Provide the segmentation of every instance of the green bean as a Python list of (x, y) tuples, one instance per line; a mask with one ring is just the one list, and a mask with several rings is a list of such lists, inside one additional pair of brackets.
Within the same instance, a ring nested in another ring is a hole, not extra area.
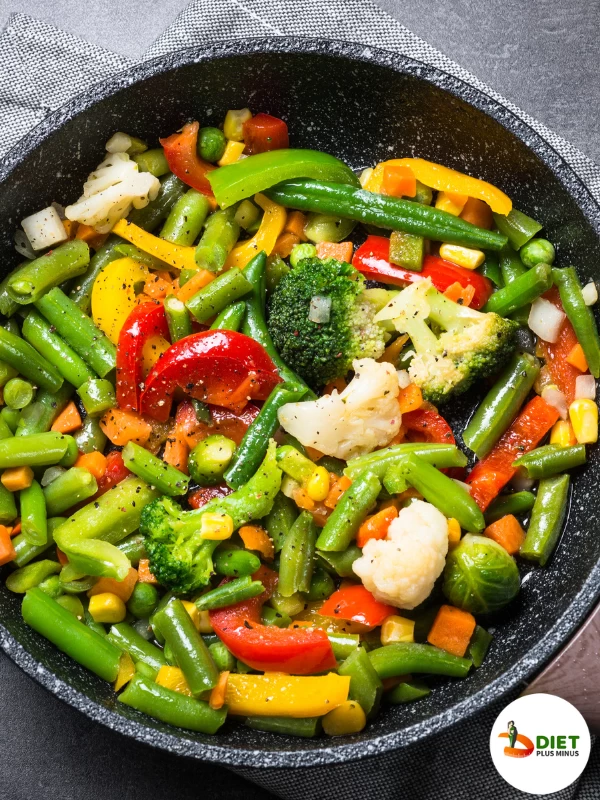
[[(192, 450), (188, 459), (188, 468), (191, 478), (202, 486), (208, 486), (215, 485), (221, 482), (229, 464), (232, 460), (236, 446), (233, 440), (221, 434), (213, 434), (200, 441)], [(262, 460), (264, 452), (258, 461)], [(257, 470), (253, 469), (251, 475)]]
[(60, 571), (61, 567), (58, 562), (49, 560), (41, 560), (27, 565), (15, 571), (8, 576), (6, 580), (6, 586), (11, 592), (15, 593), (24, 594), (27, 590), (37, 586), (51, 575), (55, 575)]
[(46, 504), (47, 512), (50, 516), (56, 516), (97, 493), (98, 486), (95, 478), (88, 470), (77, 467), (73, 467), (62, 474), (45, 487), (43, 491)]
[(550, 557), (555, 547), (561, 532), (567, 511), (570, 479), (568, 475), (557, 475), (540, 481), (526, 537), (519, 551), (520, 556), (544, 566)]
[(555, 249), (551, 242), (546, 239), (540, 238), (534, 238), (525, 244), (519, 251), (519, 255), (523, 264), (528, 268), (534, 267), (539, 263), (553, 264), (555, 257)]
[(505, 317), (532, 302), (552, 286), (552, 268), (546, 264), (539, 264), (498, 291), (490, 297), (483, 310), (487, 312), (493, 312)]
[(405, 443), (388, 447), (363, 456), (359, 456), (350, 460), (343, 473), (352, 480), (356, 479), (361, 473), (368, 470), (382, 480), (388, 468), (400, 462), (408, 454), (413, 453), (439, 469), (466, 466), (468, 458), (454, 445), (445, 444), (415, 443)]
[(219, 672), (227, 671), (231, 671), (235, 668), (236, 660), (231, 652), (223, 642), (219, 641), (212, 644), (208, 647), (209, 652)]
[(272, 293), (282, 279), (290, 270), (290, 266), (277, 254), (267, 258), (267, 261), (265, 273), (266, 292)]
[(18, 423), (14, 432), (17, 437), (24, 437), (49, 432), (54, 421), (66, 406), (73, 392), (73, 387), (66, 383), (56, 392), (51, 392), (44, 389), (38, 390), (34, 401), (22, 411), (18, 419)]
[(34, 388), (32, 384), (19, 378), (11, 378), (4, 387), (3, 395), (6, 405), (10, 408), (20, 410), (28, 405), (32, 402), (34, 394)]
[(361, 557), (362, 553), (360, 548), (352, 543), (344, 552), (326, 552), (317, 550), (317, 555), (325, 567), (325, 568), (343, 578), (356, 577), (352, 567), (354, 561)]
[(383, 684), (365, 648), (361, 646), (354, 649), (342, 664), (338, 668), (338, 673), (343, 676), (350, 676), (350, 683), (349, 698), (358, 702), (367, 716), (374, 716), (377, 712), (383, 691)]
[(404, 493), (408, 488), (408, 483), (402, 472), (402, 464), (405, 463), (401, 461), (388, 469), (383, 478), (383, 485), (385, 490), (391, 496)]
[(95, 622), (88, 609), (84, 609), (84, 613), (83, 620), (84, 624), (97, 634), (103, 637), (106, 637), (106, 630), (103, 624)]
[(68, 656), (106, 681), (113, 682), (117, 677), (122, 652), (106, 639), (86, 626), (37, 587), (27, 591), (23, 600), (22, 609), (23, 618), (28, 625), (50, 641)]
[(533, 507), (535, 500), (535, 496), (530, 492), (526, 491), (522, 491), (511, 494), (502, 495), (492, 502), (485, 513), (485, 520), (488, 525), (505, 516), (510, 514), (515, 515), (528, 512)]
[(283, 543), (297, 516), (297, 508), (292, 500), (284, 495), (280, 491), (277, 495), (271, 510), (265, 519), (265, 528), (270, 537), (273, 541), (276, 553), (281, 550)]
[(487, 455), (510, 425), (527, 397), (540, 371), (539, 361), (533, 356), (527, 353), (515, 353), (495, 383), (482, 402), (464, 430), (463, 439), (465, 443), (480, 459)]
[(574, 268), (569, 267), (561, 269), (553, 269), (552, 274), (555, 284), (559, 287), (560, 298), (565, 312), (573, 327), (579, 343), (583, 349), (589, 370), (595, 378), (600, 377), (600, 339), (595, 319), (591, 308), (585, 304), (580, 283)]
[(286, 628), (293, 623), (290, 616), (271, 607), (266, 605), (262, 607), (261, 616), (261, 622), (265, 625), (269, 625), (281, 628)]
[(309, 590), (307, 594), (308, 599), (312, 601), (327, 599), (335, 590), (335, 584), (329, 573), (324, 569), (320, 567), (316, 567), (313, 572)]
[(167, 665), (167, 660), (162, 650), (161, 650), (147, 640), (131, 626), (126, 623), (119, 623), (111, 626), (107, 639), (121, 651), (127, 652), (135, 663), (141, 662), (145, 664), (157, 673), (161, 667)]
[(54, 287), (58, 286), (73, 277), (80, 275), (85, 272), (90, 260), (90, 254), (88, 244), (80, 239), (73, 239), (62, 244), (33, 260), (21, 266), (16, 272), (12, 274), (6, 286), (9, 296), (16, 302), (23, 304), (34, 303), (44, 294)]
[(0, 283), (0, 313), (8, 318), (12, 317), (20, 308), (20, 304), (13, 300), (8, 293), (7, 286), (10, 279), (25, 265), (30, 261), (25, 261), (7, 274)]
[(180, 600), (174, 598), (155, 615), (155, 623), (159, 628), (167, 643), (171, 648), (193, 695), (197, 696), (214, 687), (219, 679), (219, 673), (206, 646), (196, 628), (193, 621)]
[(254, 574), (260, 567), (260, 558), (252, 552), (233, 546), (229, 546), (225, 549), (220, 549), (215, 552), (213, 560), (214, 564), (214, 568), (217, 574), (229, 577), (244, 577)]
[(128, 612), (138, 619), (147, 618), (154, 612), (159, 600), (159, 593), (155, 586), (149, 583), (141, 583), (139, 582), (135, 584), (132, 594), (127, 602), (127, 608)]
[(98, 329), (90, 318), (71, 300), (58, 288), (54, 288), (36, 302), (36, 307), (41, 313), (54, 327), (58, 333), (100, 377), (104, 377), (116, 366), (116, 349), (112, 342)]
[(30, 486), (20, 491), (20, 505), (22, 532), (27, 540), (30, 544), (42, 546), (48, 542), (46, 505), (43, 491), (38, 482), (34, 480)]
[(29, 436), (15, 437), (0, 440), (0, 469), (23, 466), (48, 466), (58, 463), (64, 456), (67, 451), (68, 440), (73, 438), (56, 432), (48, 432)]
[(83, 421), (80, 429), (72, 434), (80, 453), (103, 452), (105, 445), (106, 447), (107, 438), (101, 428), (97, 418), (86, 416)]
[(71, 574), (69, 565), (65, 565), (60, 572), (59, 578), (62, 591), (68, 594), (80, 594), (88, 591), (95, 585), (97, 578), (90, 576), (86, 576), (76, 579), (71, 579)]
[(7, 489), (4, 485), (0, 483), (0, 524), (4, 524), (9, 523), (15, 520), (17, 516), (17, 511), (14, 494)]
[(239, 331), (242, 326), (247, 307), (245, 301), (239, 301), (228, 306), (217, 316), (210, 329), (213, 330), (224, 330)]
[(217, 710), (213, 709), (207, 703), (171, 690), (161, 686), (137, 674), (118, 697), (119, 701), (149, 716), (177, 727), (208, 734), (215, 734), (224, 722), (227, 714), (227, 708)]
[(54, 599), (58, 598), (63, 592), (60, 582), (59, 575), (53, 574), (43, 580), (38, 584), (38, 588), (46, 594), (47, 594)]
[(235, 209), (230, 209), (216, 211), (208, 217), (203, 234), (196, 248), (195, 259), (198, 267), (213, 272), (219, 272), (224, 266), (228, 256), (239, 237), (241, 227), (234, 221)]
[(470, 660), (453, 655), (445, 651), (430, 645), (402, 642), (375, 649), (369, 653), (369, 657), (377, 673), (381, 679), (413, 673), (424, 673), (444, 675), (455, 677), (466, 677), (472, 665)]
[(508, 286), (518, 278), (527, 273), (527, 269), (522, 262), (518, 254), (511, 244), (506, 244), (500, 252), (500, 268), (504, 286)]
[[(12, 437), (14, 434), (7, 422), (5, 418), (0, 415), (0, 440)], [(9, 413), (13, 411), (12, 409), (9, 409)], [(17, 422), (18, 425), (18, 419)]]
[(127, 242), (119, 242), (114, 247), (114, 252), (118, 258), (125, 257), (131, 258), (136, 261), (154, 270), (160, 270), (169, 271), (170, 265), (158, 258), (142, 250), (136, 246)]
[(264, 585), (259, 581), (253, 581), (251, 576), (245, 576), (227, 582), (218, 587), (207, 592), (195, 600), (195, 604), (200, 611), (209, 610), (226, 607), (258, 595), (264, 591)]
[(69, 293), (70, 298), (84, 313), (89, 314), (91, 310), (91, 298), (93, 286), (97, 277), (100, 273), (109, 263), (122, 257), (122, 254), (116, 252), (115, 247), (120, 240), (115, 236), (110, 235), (107, 239), (98, 249), (92, 257), (85, 275), (79, 280)]
[(140, 560), (147, 558), (147, 554), (145, 546), (145, 539), (142, 533), (137, 532), (132, 534), (118, 543), (117, 547), (124, 553), (134, 566), (137, 565)]
[(58, 463), (61, 467), (69, 468), (73, 466), (79, 457), (79, 452), (77, 448), (77, 444), (72, 436), (66, 436), (67, 446), (65, 454)]
[(12, 543), (16, 553), (13, 563), (18, 567), (22, 567), (48, 550), (50, 546), (54, 543), (54, 531), (65, 521), (64, 518), (52, 518), (47, 520), (48, 540), (44, 545), (32, 545), (26, 538), (22, 532), (13, 538)]
[(347, 549), (355, 537), (359, 527), (375, 503), (378, 495), (381, 490), (381, 482), (377, 476), (368, 470), (360, 474), (353, 482), (351, 486), (344, 492), (317, 539), (316, 546), (320, 551), (328, 551), (341, 552)]
[(320, 717), (295, 718), (285, 717), (251, 716), (245, 718), (245, 725), (250, 728), (255, 730), (289, 736), (296, 736), (304, 738), (312, 738), (317, 736), (321, 732), (322, 722)]
[(116, 398), (114, 386), (108, 379), (90, 378), (77, 388), (77, 393), (81, 400), (87, 415), (93, 417), (99, 417), (106, 411), (116, 406)]
[(241, 298), (251, 290), (252, 286), (238, 267), (233, 267), (217, 277), (187, 301), (185, 305), (198, 322), (204, 323), (219, 313), (233, 302)]
[(306, 483), (314, 473), (316, 466), (314, 462), (300, 452), (294, 447), (290, 445), (283, 445), (276, 450), (278, 464), (284, 473), (288, 475), (296, 481), (302, 484)]
[(57, 370), (27, 342), (4, 327), (0, 327), (0, 358), (15, 369), (34, 384), (50, 391), (57, 391), (63, 383), (63, 379)]
[[(140, 209), (134, 209), (128, 216), (128, 221), (131, 222), (147, 231), (152, 232), (162, 222), (166, 219), (172, 207), (184, 193), (188, 187), (178, 178), (174, 174), (169, 174), (161, 181), (161, 185), (157, 197), (146, 206)], [(146, 155), (153, 151), (147, 151)]]
[(164, 148), (155, 148), (149, 149), (142, 153), (137, 154), (133, 156), (133, 160), (137, 163), (140, 172), (149, 172), (156, 177), (161, 177), (171, 172), (163, 149)]
[(76, 388), (80, 387), (85, 381), (96, 377), (95, 373), (75, 351), (55, 332), (50, 324), (36, 310), (31, 310), (23, 322), (23, 337), (59, 372), (62, 377)]
[(324, 467), (329, 473), (333, 473), (339, 477), (343, 475), (346, 464), (346, 462), (331, 456), (324, 456), (318, 460), (318, 466)]
[(278, 591), (274, 591), (269, 601), (270, 605), (278, 612), (282, 614), (293, 618), (294, 617), (305, 609), (306, 605), (303, 595), (299, 594), (299, 593), (288, 598), (283, 597)]
[(0, 387), (5, 386), (7, 382), (18, 375), (18, 371), (8, 364), (6, 362), (0, 361)]
[(207, 196), (194, 189), (190, 189), (181, 196), (173, 206), (160, 232), (160, 237), (175, 244), (183, 246), (191, 246), (201, 231), (211, 207)]
[[(16, 432), (22, 416), (20, 411), (16, 409), (12, 409), (5, 406), (0, 412), (0, 418), (6, 427), (7, 427), (13, 436)], [(31, 408), (35, 403), (25, 408), (27, 409)], [(1, 438), (9, 438), (4, 436)]]
[(490, 645), (493, 639), (493, 635), (479, 625), (477, 625), (470, 641), (467, 652), (467, 656), (472, 660), (474, 667), (479, 668), (484, 660)]
[(432, 692), (422, 681), (412, 681), (402, 682), (385, 694), (386, 701), (392, 704), (402, 704), (412, 702), (427, 696)]
[(215, 163), (220, 160), (224, 153), (227, 142), (225, 135), (219, 128), (213, 127), (204, 127), (199, 130), (198, 139), (198, 153), (202, 159), (211, 163)]
[(501, 270), (500, 268), (498, 254), (493, 252), (487, 252), (484, 263), (479, 270), (482, 274), (490, 280), (497, 288), (501, 288), (505, 285)]
[(494, 212), (493, 216), (495, 223), (501, 233), (508, 237), (510, 244), (518, 250), (542, 229), (542, 225), (518, 210), (514, 208), (505, 216)]
[(125, 466), (133, 473), (150, 485), (154, 486), (163, 494), (174, 496), (187, 494), (189, 480), (187, 476), (179, 470), (163, 461), (131, 440), (123, 449), (122, 455)]
[(584, 444), (564, 447), (557, 445), (548, 445), (537, 448), (522, 456), (513, 462), (513, 466), (524, 469), (528, 478), (539, 479), (547, 478), (582, 465), (586, 462), (586, 449)]
[(239, 446), (233, 456), (223, 476), (228, 485), (235, 489), (241, 487), (255, 472), (266, 453), (270, 440), (279, 427), (278, 412), (281, 407), (291, 402), (297, 402), (304, 396), (306, 389), (302, 386), (283, 383), (276, 386), (263, 404), (259, 413), (248, 428)]
[(84, 614), (84, 608), (82, 602), (78, 597), (71, 595), (64, 594), (58, 596), (54, 601), (71, 614), (78, 620), (83, 620)]
[(304, 510), (294, 523), (284, 541), (281, 551), (279, 573), (278, 592), (285, 597), (290, 597), (297, 592), (308, 592), (310, 588), (317, 535), (317, 527), (311, 515)]
[(164, 306), (171, 342), (174, 343), (179, 340), (188, 336), (192, 333), (192, 325), (190, 315), (183, 302), (173, 295), (170, 295), (164, 299)]

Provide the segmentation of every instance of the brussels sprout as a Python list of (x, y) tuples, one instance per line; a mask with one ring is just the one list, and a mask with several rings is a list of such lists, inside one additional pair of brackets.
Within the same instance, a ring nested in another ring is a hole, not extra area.
[(520, 588), (520, 578), (516, 562), (501, 545), (484, 536), (468, 534), (448, 556), (443, 579), (443, 592), (452, 604), (466, 611), (476, 614), (490, 613), (498, 610), (515, 598)]

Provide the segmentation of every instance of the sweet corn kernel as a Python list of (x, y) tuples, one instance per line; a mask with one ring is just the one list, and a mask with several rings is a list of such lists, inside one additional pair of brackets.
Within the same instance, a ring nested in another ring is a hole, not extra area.
[(177, 667), (169, 666), (162, 666), (158, 672), (155, 682), (164, 687), (189, 696), (193, 696), (189, 687), (181, 669)]
[(457, 545), (460, 541), (461, 537), (461, 528), (459, 522), (454, 518), (448, 518), (448, 543), (450, 548)]
[(439, 209), (447, 212), (455, 216), (459, 216), (467, 202), (469, 196), (461, 194), (439, 191), (436, 201), (435, 207)]
[(316, 467), (312, 475), (306, 485), (306, 492), (311, 499), (317, 502), (322, 502), (327, 498), (330, 487), (330, 481), (329, 474), (325, 467)]
[(395, 615), (389, 615), (383, 622), (381, 628), (381, 641), (383, 645), (401, 642), (414, 642), (414, 633), (415, 621)]
[(575, 445), (577, 442), (571, 423), (567, 420), (558, 420), (554, 425), (551, 431), (550, 444), (558, 445), (564, 447)]
[(366, 726), (366, 717), (364, 711), (357, 701), (351, 700), (347, 700), (336, 708), (323, 717), (323, 729), (326, 734), (330, 736), (341, 736), (360, 732)]
[(473, 270), (482, 265), (485, 259), (485, 253), (479, 250), (463, 247), (452, 244), (443, 244), (440, 248), (439, 253), (442, 258), (464, 268)]
[(235, 142), (243, 142), (243, 127), (245, 122), (251, 119), (252, 115), (248, 108), (237, 110), (229, 110), (225, 117), (223, 129), (226, 138)]
[(221, 159), (217, 162), (219, 166), (225, 166), (237, 162), (243, 153), (245, 146), (243, 142), (228, 140), (225, 150)]
[(115, 624), (124, 621), (126, 614), (126, 606), (122, 599), (113, 593), (107, 592), (90, 597), (88, 610), (95, 622)]
[(194, 602), (183, 600), (182, 602), (188, 614), (191, 618), (197, 630), (200, 631), (200, 612)]
[(595, 402), (589, 399), (581, 399), (573, 401), (569, 408), (569, 415), (570, 419), (576, 439), (579, 444), (588, 444), (595, 443), (598, 438), (598, 408)]
[(209, 634), (214, 632), (213, 626), (210, 621), (210, 616), (208, 610), (204, 610), (202, 611), (198, 611), (198, 615), (199, 619), (198, 624), (198, 629), (201, 634)]
[(230, 515), (207, 512), (202, 515), (201, 520), (201, 527), (200, 532), (201, 538), (211, 540), (224, 540), (229, 538), (233, 533), (233, 521)]
[(114, 690), (118, 691), (130, 681), (134, 676), (136, 672), (135, 664), (128, 653), (124, 652), (121, 657), (119, 664), (119, 671), (114, 684)]

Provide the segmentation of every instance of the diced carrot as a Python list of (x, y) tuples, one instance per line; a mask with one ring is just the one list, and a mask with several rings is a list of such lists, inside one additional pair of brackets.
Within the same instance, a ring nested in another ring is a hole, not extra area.
[(245, 525), (240, 528), (238, 532), (246, 548), (250, 550), (259, 551), (265, 560), (272, 560), (275, 554), (273, 541), (262, 527), (255, 525)]
[(92, 248), (96, 250), (102, 245), (109, 235), (100, 233), (90, 226), (80, 223), (77, 228), (75, 238), (83, 240)]
[(62, 222), (66, 232), (69, 240), (74, 238), (78, 228), (79, 224), (78, 222), (66, 219), (65, 218)]
[(219, 674), (219, 679), (216, 685), (210, 693), (209, 702), (210, 707), (216, 710), (222, 708), (225, 703), (227, 685), (230, 672), (228, 671), (224, 671)]
[(150, 570), (149, 563), (149, 559), (140, 559), (138, 563), (137, 574), (138, 572), (138, 583), (149, 583), (155, 585), (159, 585), (157, 580)]
[(326, 525), (327, 520), (331, 514), (331, 510), (326, 507), (323, 503), (319, 502), (315, 502), (314, 508), (309, 511), (315, 523), (318, 527), (322, 528)]
[(315, 506), (315, 501), (313, 501), (302, 487), (299, 487), (293, 491), (293, 499), (297, 506), (303, 510), (312, 511)]
[(162, 300), (173, 291), (173, 285), (171, 280), (165, 280), (161, 278), (155, 272), (146, 282), (144, 285), (144, 293), (151, 298), (155, 300)]
[(342, 476), (333, 481), (327, 497), (324, 502), (324, 504), (327, 508), (334, 509), (342, 495), (350, 486), (352, 482), (347, 476)]
[(456, 303), (466, 307), (470, 305), (475, 295), (475, 289), (473, 285), (469, 284), (466, 286), (462, 286), (459, 282), (455, 282), (448, 287), (443, 294), (446, 297)]
[(76, 461), (74, 466), (85, 469), (93, 475), (98, 481), (102, 478), (106, 471), (107, 460), (103, 453), (96, 451), (94, 451), (89, 453), (81, 454)]
[(327, 395), (332, 393), (334, 389), (339, 393), (341, 393), (346, 389), (347, 385), (346, 381), (343, 377), (339, 377), (331, 381), (324, 387), (323, 394)]
[(324, 456), (323, 452), (315, 448), (308, 446), (305, 447), (307, 456), (313, 461), (316, 462)]
[(319, 242), (316, 247), (317, 258), (324, 259), (332, 258), (342, 262), (351, 263), (353, 254), (353, 246), (352, 242), (342, 242), (338, 243), (332, 242)]
[(444, 650), (456, 656), (463, 657), (466, 652), (476, 626), (476, 621), (473, 615), (460, 609), (447, 605), (442, 604), (427, 637), (427, 641), (434, 646)]
[(301, 211), (296, 210), (294, 211), (288, 212), (284, 229), (284, 233), (291, 233), (296, 235), (300, 241), (306, 241), (307, 238), (304, 232), (304, 228), (306, 224), (307, 218)]
[(415, 384), (412, 383), (400, 390), (398, 398), (401, 414), (409, 413), (418, 409), (423, 405), (423, 396), (420, 388)]
[(3, 473), (0, 480), (6, 489), (11, 492), (15, 492), (27, 488), (32, 484), (34, 477), (33, 470), (27, 465), (22, 467), (15, 467), (6, 469)]
[(14, 537), (20, 533), (21, 533), (22, 528), (21, 521), (19, 518), (15, 523), (11, 530), (11, 537)]
[(385, 349), (383, 354), (378, 358), (378, 362), (385, 362), (390, 363), (396, 366), (400, 354), (409, 338), (407, 334), (399, 335), (390, 345), (388, 345)]
[(184, 285), (177, 290), (176, 294), (177, 298), (183, 302), (185, 302), (190, 299), (195, 294), (210, 283), (216, 276), (208, 270), (199, 269), (197, 273), (190, 278)]
[(82, 424), (82, 420), (76, 405), (71, 400), (55, 420), (50, 430), (65, 434), (70, 433), (80, 428)]
[(7, 536), (11, 538), (15, 535), (13, 532), (13, 527), (10, 526), (0, 525), (0, 536)]
[(178, 469), (188, 475), (187, 459), (188, 461), (189, 448), (185, 438), (181, 431), (175, 426), (174, 430), (170, 433), (165, 443), (163, 457), (163, 461)]
[(69, 560), (66, 554), (58, 547), (56, 547), (56, 552), (57, 558), (59, 562), (62, 566), (66, 566), (69, 562)]
[(130, 598), (135, 586), (138, 581), (138, 571), (132, 566), (123, 581), (117, 581), (117, 579), (101, 577), (87, 593), (88, 597), (105, 593), (111, 593), (116, 595), (126, 603)]
[(16, 552), (12, 543), (9, 529), (4, 526), (0, 526), (0, 566), (8, 563), (16, 557)]
[(394, 438), (390, 441), (389, 445), (398, 444), (405, 442), (407, 433), (407, 429), (402, 423), (398, 432)]
[(398, 516), (398, 510), (394, 506), (390, 506), (367, 518), (366, 518), (359, 528), (356, 540), (357, 545), (362, 548), (371, 539), (385, 539), (391, 522)]
[(588, 371), (589, 367), (581, 344), (577, 343), (572, 349), (567, 357), (567, 362), (579, 370), (583, 373)]
[(489, 205), (480, 199), (469, 197), (460, 215), (462, 219), (481, 228), (490, 229), (493, 224), (493, 220), (492, 211)]
[(150, 437), (152, 430), (152, 426), (140, 415), (132, 411), (114, 408), (106, 412), (100, 420), (100, 426), (107, 437), (112, 443), (118, 446), (125, 446), (129, 441), (133, 441), (141, 445), (145, 444)]
[(282, 258), (287, 258), (296, 244), (300, 243), (300, 238), (295, 233), (283, 232), (277, 239), (272, 254), (278, 255)]
[(503, 517), (486, 527), (484, 535), (490, 538), (502, 546), (511, 555), (515, 555), (519, 550), (525, 539), (525, 533), (515, 516), (511, 514)]
[(401, 165), (386, 165), (384, 168), (381, 186), (381, 193), (395, 197), (415, 197), (416, 193), (416, 178), (410, 167)]

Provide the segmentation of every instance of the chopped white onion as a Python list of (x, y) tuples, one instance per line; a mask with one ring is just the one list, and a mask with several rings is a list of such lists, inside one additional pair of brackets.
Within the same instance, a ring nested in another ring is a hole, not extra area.
[(53, 201), (51, 205), (57, 212), (61, 220), (65, 220), (66, 218), (65, 211), (65, 207), (58, 203)]
[(528, 320), (528, 326), (540, 339), (552, 343), (557, 341), (561, 326), (566, 315), (552, 303), (540, 297), (533, 302)]
[(24, 231), (19, 229), (14, 233), (15, 250), (21, 255), (29, 259), (34, 259), (36, 256)]
[(42, 487), (45, 487), (62, 475), (66, 471), (65, 468), (58, 466), (53, 466), (46, 469), (43, 474), (40, 482)]
[(535, 480), (527, 477), (524, 471), (518, 470), (516, 474), (512, 479), (510, 483), (516, 492), (525, 491), (529, 491), (535, 485)]
[(554, 385), (552, 384), (545, 387), (544, 388), (541, 395), (543, 400), (558, 411), (562, 419), (567, 419), (568, 413), (568, 406), (565, 395)]
[(105, 149), (110, 153), (126, 153), (129, 149), (131, 147), (132, 141), (130, 136), (123, 132), (117, 132), (106, 142)]
[(67, 240), (68, 236), (61, 219), (58, 213), (54, 207), (50, 206), (23, 219), (21, 223), (23, 229), (34, 251), (42, 250)]
[(582, 290), (584, 301), (587, 306), (591, 306), (595, 304), (598, 300), (598, 292), (596, 284), (592, 281), (587, 284)]
[(468, 484), (464, 482), (457, 479), (451, 479), (455, 482), (454, 483), (461, 487), (463, 489), (470, 495), (472, 491), (472, 487)]
[(584, 374), (586, 375), (581, 375), (576, 378), (575, 387), (575, 399), (588, 399), (595, 400), (596, 394), (596, 382), (594, 376), (590, 374)]
[(311, 322), (318, 323), (326, 323), (330, 320), (332, 300), (330, 296), (322, 296), (318, 295), (311, 298), (308, 318)]
[(300, 483), (296, 481), (288, 475), (284, 475), (281, 485), (281, 490), (284, 495), (292, 500), (294, 494), (297, 489), (301, 488)]
[(409, 373), (405, 370), (397, 370), (398, 381), (400, 389), (404, 389), (411, 383), (411, 379)]

